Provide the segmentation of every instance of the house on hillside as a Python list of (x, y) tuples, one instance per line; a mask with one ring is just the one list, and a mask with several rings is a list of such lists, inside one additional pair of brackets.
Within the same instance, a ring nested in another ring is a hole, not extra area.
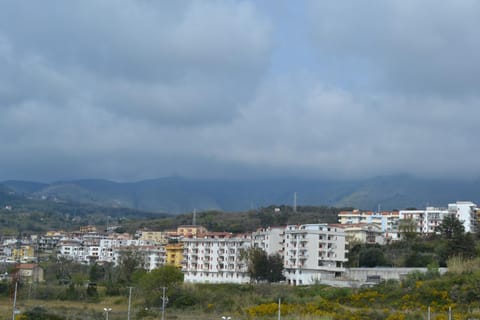
[(14, 277), (22, 282), (26, 283), (39, 282), (43, 282), (44, 280), (44, 272), (43, 268), (42, 268), (36, 264), (30, 263), (24, 263), (22, 264), (17, 264), (15, 268), (14, 275)]

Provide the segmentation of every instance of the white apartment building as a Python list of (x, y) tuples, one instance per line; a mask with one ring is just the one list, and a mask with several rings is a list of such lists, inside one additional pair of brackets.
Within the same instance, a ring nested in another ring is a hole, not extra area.
[(164, 265), (165, 265), (166, 255), (165, 247), (162, 245), (160, 246), (145, 246), (140, 248), (145, 258), (145, 269), (149, 271), (151, 271)]
[(93, 262), (98, 261), (100, 254), (100, 247), (95, 245), (85, 245), (82, 240), (78, 239), (64, 239), (59, 242), (59, 251), (58, 256), (67, 258), (79, 263), (85, 264), (89, 264)]
[(285, 232), (284, 274), (288, 284), (297, 285), (305, 285), (312, 284), (326, 280), (332, 280), (341, 276), (345, 271), (344, 264), (347, 260), (346, 255), (346, 246), (345, 233), (343, 229), (337, 226), (332, 226), (325, 224), (308, 224), (304, 225), (290, 225), (286, 227)]
[(456, 216), (463, 224), (466, 232), (473, 233), (477, 231), (477, 212), (478, 210), (477, 205), (472, 202), (468, 201), (457, 201), (456, 203), (448, 204), (448, 213)]
[(436, 233), (436, 229), (442, 222), (444, 217), (448, 214), (448, 210), (445, 208), (428, 207), (424, 210), (400, 210), (400, 220), (412, 220), (415, 225), (417, 233), (427, 235)]
[(207, 233), (198, 238), (196, 237), (187, 237), (182, 240), (184, 244), (183, 263), (184, 281), (196, 283), (246, 283), (251, 280), (247, 273), (247, 267), (246, 262), (242, 260), (241, 253), (251, 247), (251, 237), (246, 235), (238, 235), (234, 236), (230, 233)]
[(67, 258), (79, 263), (86, 264), (91, 264), (97, 262), (103, 262), (114, 263), (114, 265), (118, 265), (121, 253), (126, 250), (135, 250), (143, 254), (145, 259), (144, 264), (147, 270), (152, 270), (164, 264), (165, 258), (165, 250), (163, 246), (152, 243), (150, 241), (126, 239), (119, 239), (107, 238), (101, 239), (92, 243), (83, 239), (69, 239), (65, 238), (59, 242), (58, 251), (58, 256)]
[(428, 207), (423, 210), (400, 210), (400, 220), (411, 220), (415, 222), (416, 230), (417, 233), (426, 235), (435, 233), (437, 228), (442, 222), (445, 216), (449, 215), (453, 215), (461, 221), (466, 232), (472, 233), (477, 231), (477, 213), (478, 209), (475, 203), (468, 201), (458, 201), (455, 203), (448, 204), (448, 208), (444, 208)]
[(252, 243), (253, 247), (257, 247), (262, 249), (269, 255), (275, 254), (277, 253), (283, 256), (283, 252), (285, 239), (284, 240), (285, 231), (285, 227), (270, 227), (258, 229), (256, 232), (252, 232)]
[(385, 211), (381, 212), (363, 211), (357, 209), (352, 211), (343, 211), (338, 214), (339, 224), (375, 224), (380, 226), (382, 232), (383, 232), (386, 239), (394, 240), (398, 240), (398, 237), (399, 211)]
[(365, 223), (367, 215), (366, 212), (361, 211), (357, 209), (356, 209), (352, 211), (343, 211), (338, 214), (339, 223), (342, 224), (352, 224)]

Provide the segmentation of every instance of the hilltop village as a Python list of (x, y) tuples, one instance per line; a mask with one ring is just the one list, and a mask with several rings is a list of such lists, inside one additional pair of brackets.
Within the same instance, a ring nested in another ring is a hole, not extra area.
[[(383, 273), (377, 267), (368, 272), (356, 268), (347, 268), (349, 244), (372, 244), (383, 245), (400, 240), (408, 232), (413, 232), (419, 235), (427, 236), (439, 233), (438, 228), (446, 217), (454, 217), (462, 223), (465, 233), (476, 233), (479, 210), (475, 203), (464, 201), (450, 204), (445, 208), (428, 207), (424, 209), (376, 212), (356, 210), (339, 212), (337, 224), (311, 224), (263, 227), (252, 233), (236, 234), (228, 232), (210, 232), (204, 227), (196, 225), (182, 225), (173, 230), (157, 231), (144, 228), (138, 230), (133, 234), (115, 232), (116, 225), (100, 232), (95, 226), (86, 226), (75, 232), (51, 231), (44, 234), (20, 238), (3, 238), (0, 248), (0, 261), (8, 265), (14, 265), (18, 277), (34, 277), (36, 281), (43, 281), (42, 271), (38, 264), (42, 256), (51, 255), (84, 265), (103, 264), (118, 265), (122, 255), (128, 252), (135, 252), (141, 259), (141, 266), (149, 272), (164, 265), (174, 266), (183, 271), (185, 282), (198, 283), (247, 283), (252, 280), (245, 254), (251, 248), (261, 249), (268, 256), (276, 255), (281, 258), (285, 283), (292, 285), (304, 285), (319, 283), (346, 286), (363, 284), (373, 279), (398, 278), (410, 270), (390, 270)], [(4, 274), (4, 278), (10, 275)]]

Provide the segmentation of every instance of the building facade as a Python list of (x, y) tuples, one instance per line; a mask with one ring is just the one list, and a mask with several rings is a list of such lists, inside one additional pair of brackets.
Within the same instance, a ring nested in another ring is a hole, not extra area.
[(319, 283), (325, 280), (331, 280), (336, 278), (340, 278), (345, 271), (344, 265), (347, 261), (346, 255), (346, 244), (345, 233), (342, 228), (325, 224), (308, 224), (299, 226), (295, 225), (287, 226), (285, 230), (285, 239), (284, 274), (288, 284), (297, 285), (305, 285)]
[(184, 247), (184, 252), (183, 269), (185, 282), (200, 283), (246, 283), (250, 281), (247, 271), (247, 265), (242, 256), (243, 252), (251, 247), (251, 240), (250, 236), (244, 235), (233, 235), (230, 233), (207, 233), (202, 238), (192, 237), (183, 239)]
[(267, 228), (261, 228), (256, 231), (252, 233), (252, 243), (253, 247), (258, 247), (265, 251), (268, 255), (277, 254), (283, 255), (285, 240), (285, 227), (269, 227)]
[(472, 202), (468, 201), (458, 201), (448, 205), (448, 213), (456, 216), (463, 224), (465, 232), (473, 233), (477, 231), (478, 222), (477, 217), (477, 213), (478, 209), (476, 204)]

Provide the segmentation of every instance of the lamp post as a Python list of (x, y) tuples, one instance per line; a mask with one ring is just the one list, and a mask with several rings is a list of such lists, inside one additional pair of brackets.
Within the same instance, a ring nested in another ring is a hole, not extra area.
[(109, 318), (109, 312), (112, 311), (112, 308), (104, 308), (105, 315), (105, 319), (108, 320)]

